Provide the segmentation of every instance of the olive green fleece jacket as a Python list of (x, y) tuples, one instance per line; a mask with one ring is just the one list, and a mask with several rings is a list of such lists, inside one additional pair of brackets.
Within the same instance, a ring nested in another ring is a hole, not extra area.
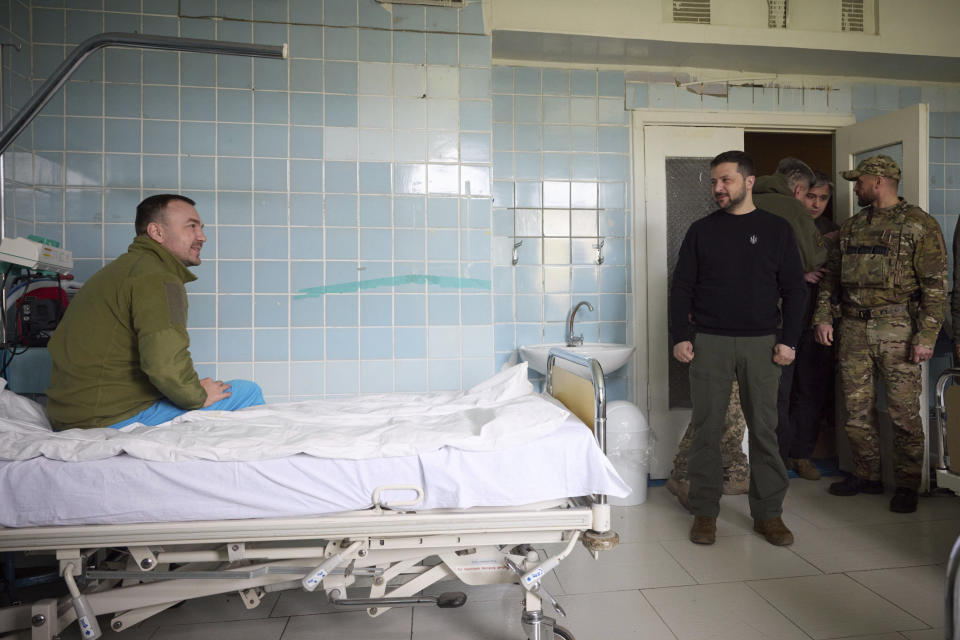
[(57, 429), (106, 427), (126, 419), (146, 409), (163, 397), (184, 409), (200, 408), (206, 398), (188, 349), (186, 283), (197, 279), (175, 256), (145, 234), (136, 237), (127, 252), (103, 268), (88, 280), (70, 303), (48, 346), (53, 363), (46, 410), (51, 422)]
[(785, 176), (777, 174), (757, 177), (753, 189), (753, 202), (758, 208), (771, 212), (788, 221), (793, 229), (804, 267), (804, 272), (811, 272), (824, 265), (827, 259), (827, 249), (822, 237), (807, 209), (800, 201), (795, 198), (793, 192), (789, 187)]

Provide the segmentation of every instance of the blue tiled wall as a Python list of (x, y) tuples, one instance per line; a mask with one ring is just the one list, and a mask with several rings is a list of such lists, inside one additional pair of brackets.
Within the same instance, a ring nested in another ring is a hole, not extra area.
[[(178, 190), (196, 199), (209, 231), (198, 281), (190, 286), (192, 352), (203, 375), (255, 378), (272, 400), (377, 391), (463, 389), (515, 359), (518, 344), (563, 341), (568, 310), (581, 299), (593, 303), (595, 312), (581, 309), (576, 325), (587, 341), (626, 342), (632, 320), (629, 109), (638, 108), (772, 110), (853, 113), (859, 120), (920, 101), (931, 103), (931, 210), (951, 237), (960, 209), (960, 90), (951, 87), (845, 83), (823, 88), (731, 87), (726, 96), (704, 94), (671, 84), (632, 82), (617, 70), (493, 66), (479, 0), (462, 9), (394, 5), (391, 11), (373, 0), (196, 1), (150, 0), (11, 0), (0, 4), (0, 34), (23, 46), (19, 52), (4, 48), (4, 114), (7, 119), (76, 43), (99, 31), (128, 31), (290, 45), (290, 61), (118, 49), (93, 54), (4, 157), (8, 235), (39, 234), (63, 241), (74, 253), (80, 280), (124, 251), (131, 238), (134, 206), (144, 195)], [(629, 382), (623, 370), (611, 380), (610, 398), (629, 397)], [(511, 249), (520, 240), (515, 267)]]
[[(496, 67), (493, 71), (493, 198), (495, 335), (498, 363), (510, 359), (517, 345), (565, 341), (568, 315), (573, 305), (582, 300), (592, 303), (593, 312), (582, 306), (574, 328), (588, 342), (627, 342), (627, 325), (631, 316), (628, 196), (630, 179), (629, 114), (625, 107), (624, 72), (577, 69), (521, 67)], [(607, 380), (612, 398), (628, 398), (628, 383), (625, 368)], [(519, 242), (516, 267), (512, 265), (514, 242)]]
[[(27, 2), (17, 0), (0, 3), (0, 41), (2, 45), (2, 104), (0, 108), (4, 125), (9, 122), (31, 94), (30, 75), (30, 10)], [(33, 190), (32, 136), (28, 132), (16, 139), (4, 155), (4, 174), (3, 183), (6, 215), (5, 222), (5, 235), (9, 236), (16, 231), (20, 220), (27, 224), (32, 224), (35, 217)]]
[(881, 83), (841, 83), (825, 87), (821, 85), (814, 88), (731, 86), (725, 88), (726, 95), (700, 95), (697, 85), (679, 87), (672, 83), (631, 82), (626, 84), (626, 100), (628, 107), (639, 109), (647, 108), (713, 110), (777, 111), (814, 113), (852, 113), (858, 122), (892, 111), (920, 103), (926, 103), (930, 106), (929, 211), (941, 224), (952, 257), (951, 239), (960, 213), (960, 87), (939, 85), (900, 85)]
[(291, 46), (289, 61), (110, 48), (89, 58), (22, 138), (35, 154), (26, 180), (34, 211), (16, 204), (16, 234), (36, 233), (61, 241), (74, 252), (77, 279), (84, 279), (125, 250), (132, 237), (134, 206), (149, 193), (179, 191), (197, 200), (209, 236), (196, 282), (189, 285), (191, 349), (202, 375), (254, 378), (271, 400), (364, 392), (461, 389), (495, 372), (491, 245), (491, 43), (483, 28), (480, 2), (461, 8), (380, 5), (373, 0), (213, 2), (67, 0), (33, 3), (30, 44), (33, 84), (38, 85), (75, 43), (99, 31), (127, 31)]

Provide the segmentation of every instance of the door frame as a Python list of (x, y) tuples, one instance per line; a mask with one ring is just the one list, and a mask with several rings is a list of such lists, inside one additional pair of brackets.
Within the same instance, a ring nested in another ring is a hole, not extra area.
[(631, 149), (633, 186), (631, 196), (631, 240), (633, 299), (633, 322), (632, 343), (636, 349), (633, 361), (634, 373), (633, 400), (646, 415), (649, 411), (648, 326), (646, 294), (647, 272), (646, 260), (637, 260), (635, 256), (645, 256), (647, 243), (645, 193), (645, 142), (643, 133), (645, 126), (674, 126), (741, 127), (748, 132), (800, 132), (834, 134), (838, 129), (857, 123), (853, 114), (812, 114), (789, 112), (728, 111), (722, 112), (679, 110), (635, 109), (631, 113)]
[(857, 123), (853, 114), (811, 114), (788, 112), (726, 111), (722, 112), (679, 110), (635, 109), (631, 113), (631, 149), (633, 185), (631, 195), (631, 236), (633, 301), (632, 306), (632, 343), (636, 349), (633, 361), (633, 400), (646, 415), (650, 415), (649, 321), (647, 303), (647, 259), (637, 260), (637, 256), (647, 256), (647, 233), (645, 145), (644, 126), (720, 127), (740, 127), (749, 132), (802, 132), (834, 135), (838, 129)]

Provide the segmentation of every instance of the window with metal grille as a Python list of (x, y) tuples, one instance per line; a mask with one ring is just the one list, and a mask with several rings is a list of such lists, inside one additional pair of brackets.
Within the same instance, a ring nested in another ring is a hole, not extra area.
[(767, 0), (768, 8), (768, 28), (786, 28), (787, 16), (787, 8), (788, 0)]
[(864, 32), (864, 17), (863, 0), (842, 0), (841, 13), (841, 30), (849, 32)]
[(710, 24), (711, 20), (711, 13), (710, 0), (673, 0), (672, 6), (673, 10), (673, 21), (680, 23)]

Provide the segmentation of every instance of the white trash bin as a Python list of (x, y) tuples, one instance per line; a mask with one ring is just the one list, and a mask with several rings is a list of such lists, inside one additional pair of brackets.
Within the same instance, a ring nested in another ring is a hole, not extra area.
[(609, 497), (609, 502), (614, 505), (623, 506), (641, 505), (646, 500), (648, 476), (648, 466), (650, 453), (649, 440), (649, 428), (645, 417), (638, 407), (632, 403), (618, 400), (607, 403), (607, 454), (615, 469), (633, 491), (625, 498)]

